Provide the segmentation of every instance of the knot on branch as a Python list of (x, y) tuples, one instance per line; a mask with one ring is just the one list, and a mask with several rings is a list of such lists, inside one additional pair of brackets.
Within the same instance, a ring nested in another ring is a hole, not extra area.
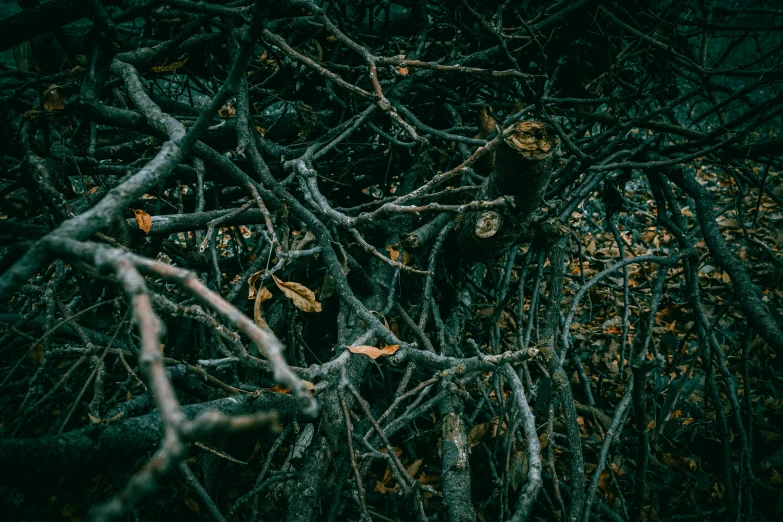
[(487, 238), (495, 235), (500, 228), (502, 223), (502, 218), (496, 211), (486, 211), (481, 214), (475, 225), (474, 234), (480, 238)]

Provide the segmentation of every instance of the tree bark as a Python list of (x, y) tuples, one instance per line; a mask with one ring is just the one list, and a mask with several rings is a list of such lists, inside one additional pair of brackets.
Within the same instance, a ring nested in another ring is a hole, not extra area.
[(517, 124), (513, 133), (503, 141), (496, 152), (492, 172), (482, 186), (476, 199), (480, 201), (490, 201), (504, 196), (513, 198), (513, 204), (490, 210), (477, 210), (468, 212), (461, 216), (456, 228), (457, 238), (460, 250), (467, 256), (478, 258), (494, 258), (512, 246), (520, 236), (542, 200), (551, 176), (555, 160), (559, 155), (559, 141), (553, 131), (546, 125), (540, 122), (524, 121)]

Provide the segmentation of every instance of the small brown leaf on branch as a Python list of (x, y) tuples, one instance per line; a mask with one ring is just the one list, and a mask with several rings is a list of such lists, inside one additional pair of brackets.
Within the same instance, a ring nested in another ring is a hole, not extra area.
[(358, 346), (349, 346), (348, 350), (353, 353), (366, 355), (374, 359), (376, 359), (381, 356), (386, 356), (393, 355), (400, 347), (400, 345), (390, 345), (383, 348), (379, 348), (363, 345)]
[(186, 56), (184, 59), (170, 63), (171, 64), (160, 66), (155, 66), (151, 68), (152, 71), (158, 73), (173, 72), (182, 67), (188, 62), (189, 56)]
[(320, 303), (316, 300), (314, 292), (303, 285), (291, 282), (284, 282), (273, 274), (270, 274), (278, 287), (293, 303), (296, 307), (304, 312), (321, 312), (322, 308)]
[(139, 209), (135, 210), (134, 209), (135, 217), (139, 229), (143, 230), (145, 233), (149, 233), (152, 226), (152, 217), (148, 214), (142, 210)]
[(263, 271), (259, 271), (251, 275), (248, 279), (248, 284), (249, 288), (248, 293), (248, 299), (255, 300), (258, 292), (260, 294), (259, 298), (260, 302), (264, 302), (272, 298), (272, 294), (267, 288), (263, 287), (259, 290), (256, 289), (256, 283)]

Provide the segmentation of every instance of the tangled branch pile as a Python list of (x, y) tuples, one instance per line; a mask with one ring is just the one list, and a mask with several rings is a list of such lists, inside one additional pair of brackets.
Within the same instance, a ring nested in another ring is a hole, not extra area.
[(19, 0), (22, 10), (0, 21), (0, 48), (7, 49), (0, 76), (3, 152), (0, 162), (0, 490), (13, 520), (128, 520), (192, 519), (195, 513), (218, 520), (444, 520), (771, 520), (780, 518), (783, 320), (781, 150), (783, 13), (774, 1), (567, 1), (386, 0), (352, 1)]

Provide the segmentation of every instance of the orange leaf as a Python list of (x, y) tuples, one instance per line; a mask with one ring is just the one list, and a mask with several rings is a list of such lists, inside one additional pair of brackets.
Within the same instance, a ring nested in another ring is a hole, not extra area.
[(399, 67), (397, 70), (400, 75), (405, 76), (409, 74), (409, 69), (406, 67)]
[(262, 390), (274, 393), (283, 393), (281, 394), (286, 395), (292, 390), (290, 390), (284, 386), (280, 386), (279, 384), (276, 384), (270, 388), (261, 388)]
[(366, 355), (374, 359), (376, 359), (381, 356), (386, 356), (394, 354), (400, 347), (400, 345), (390, 345), (380, 349), (372, 346), (361, 345), (359, 346), (349, 346), (348, 350), (353, 353)]
[(152, 226), (152, 217), (148, 214), (142, 210), (139, 209), (135, 210), (134, 209), (135, 217), (139, 229), (143, 230), (145, 233), (149, 233)]
[(295, 306), (304, 312), (321, 312), (322, 308), (320, 303), (316, 300), (314, 292), (303, 285), (291, 282), (284, 282), (273, 274), (270, 274), (278, 287), (288, 298), (292, 300)]
[(610, 477), (610, 475), (608, 471), (603, 471), (599, 477), (598, 486), (601, 490), (602, 491), (607, 491), (609, 487)]
[(388, 245), (385, 247), (389, 255), (390, 259), (393, 261), (397, 261), (399, 258), (400, 254), (399, 247), (395, 245)]

